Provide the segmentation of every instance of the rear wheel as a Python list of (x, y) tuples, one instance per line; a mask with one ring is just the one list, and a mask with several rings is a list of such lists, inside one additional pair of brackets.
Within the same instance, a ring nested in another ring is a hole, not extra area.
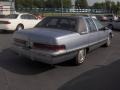
[(24, 26), (23, 25), (19, 25), (16, 27), (16, 31), (18, 31), (24, 29)]
[(83, 49), (79, 50), (75, 60), (75, 64), (78, 65), (83, 63), (86, 57), (86, 49)]

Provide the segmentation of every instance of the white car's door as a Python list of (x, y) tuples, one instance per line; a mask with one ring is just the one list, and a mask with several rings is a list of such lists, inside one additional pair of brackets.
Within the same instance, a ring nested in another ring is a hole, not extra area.
[(28, 14), (23, 14), (25, 15), (21, 15), (21, 19), (22, 23), (23, 24), (25, 29), (29, 28), (33, 28), (39, 21), (40, 20), (36, 19), (36, 17), (32, 15)]
[(38, 19), (34, 16), (32, 15), (28, 15), (30, 23), (33, 25), (31, 26), (32, 28), (37, 25), (40, 21), (40, 19)]

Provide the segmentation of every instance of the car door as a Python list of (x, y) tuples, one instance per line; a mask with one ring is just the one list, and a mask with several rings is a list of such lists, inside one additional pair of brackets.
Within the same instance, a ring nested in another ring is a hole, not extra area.
[(34, 16), (27, 14), (23, 14), (22, 16), (21, 14), (22, 24), (23, 24), (25, 29), (28, 28), (32, 28), (39, 22)]
[(92, 46), (98, 43), (98, 32), (96, 27), (92, 19), (90, 18), (86, 18), (86, 21), (89, 33), (88, 39), (89, 41), (89, 45)]
[(89, 35), (86, 23), (85, 18), (80, 18), (79, 20), (78, 27), (78, 31), (76, 31), (80, 34), (79, 43), (81, 47), (85, 47), (89, 45)]
[(113, 22), (113, 28), (118, 29), (120, 29), (120, 19), (119, 19)]
[(22, 14), (20, 18), (21, 18), (21, 21), (24, 26), (24, 29), (31, 28), (31, 23), (27, 14)]
[(34, 16), (32, 15), (28, 15), (30, 22), (32, 25), (31, 27), (33, 27), (37, 25), (40, 21), (40, 19), (38, 19)]
[[(102, 25), (97, 19), (93, 19), (94, 22), (98, 30), (98, 42), (102, 42), (106, 40), (108, 36), (108, 31), (105, 26)], [(106, 30), (105, 31), (105, 29), (106, 29)]]

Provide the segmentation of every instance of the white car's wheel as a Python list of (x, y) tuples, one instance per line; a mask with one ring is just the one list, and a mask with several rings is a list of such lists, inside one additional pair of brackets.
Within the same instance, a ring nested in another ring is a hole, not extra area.
[(82, 64), (84, 61), (86, 57), (86, 49), (81, 49), (80, 51), (79, 49), (77, 56), (76, 55), (76, 60), (75, 61), (76, 65)]
[(18, 31), (24, 29), (24, 26), (23, 25), (19, 25), (16, 27), (16, 31)]

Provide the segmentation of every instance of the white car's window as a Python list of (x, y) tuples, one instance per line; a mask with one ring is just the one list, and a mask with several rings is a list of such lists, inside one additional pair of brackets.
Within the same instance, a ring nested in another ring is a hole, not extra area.
[(93, 19), (87, 18), (86, 20), (88, 27), (88, 28), (90, 32), (94, 32), (98, 30), (97, 29), (93, 21), (91, 20)]
[(11, 15), (7, 15), (3, 18), (15, 19), (18, 17), (18, 14), (9, 14)]
[(32, 19), (36, 20), (37, 18), (35, 16), (27, 14), (23, 14), (25, 15), (21, 15), (21, 19), (26, 19), (31, 20)]
[(28, 19), (32, 19), (36, 20), (37, 18), (36, 17), (32, 15), (28, 15)]
[(27, 15), (21, 15), (21, 19), (28, 19)]

